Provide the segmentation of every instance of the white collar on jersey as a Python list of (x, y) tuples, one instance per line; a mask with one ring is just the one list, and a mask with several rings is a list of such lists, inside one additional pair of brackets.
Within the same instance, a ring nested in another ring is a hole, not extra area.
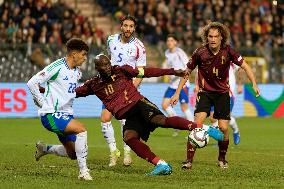
[[(135, 38), (132, 33), (131, 39), (126, 43), (130, 43), (135, 40)], [(121, 37), (122, 33), (121, 32), (118, 36), (118, 40), (121, 41)]]

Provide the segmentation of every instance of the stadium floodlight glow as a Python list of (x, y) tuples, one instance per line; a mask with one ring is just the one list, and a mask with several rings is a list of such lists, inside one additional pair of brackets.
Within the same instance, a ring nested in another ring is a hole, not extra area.
[(277, 6), (277, 0), (273, 0), (272, 3), (274, 6)]

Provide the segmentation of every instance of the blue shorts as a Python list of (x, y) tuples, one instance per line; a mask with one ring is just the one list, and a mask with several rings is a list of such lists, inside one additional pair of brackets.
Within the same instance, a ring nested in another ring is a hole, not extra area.
[[(179, 98), (180, 103), (189, 103), (188, 92), (189, 88), (188, 87), (184, 87), (181, 91)], [(164, 98), (171, 98), (174, 94), (176, 91), (177, 90), (169, 87), (168, 88), (165, 93)]]
[[(230, 99), (230, 111), (231, 113), (234, 105), (234, 100), (235, 98), (231, 96)], [(214, 106), (211, 106), (210, 112), (214, 112)]]
[(106, 107), (103, 103), (102, 106), (102, 110), (106, 109)]
[(64, 134), (64, 131), (67, 126), (72, 119), (74, 119), (73, 115), (64, 114), (64, 113), (57, 112), (52, 114), (50, 113), (43, 116), (41, 116), (41, 121), (43, 126), (48, 130), (52, 132), (56, 133), (59, 139), (62, 143), (69, 141), (75, 142), (76, 140), (76, 135), (68, 135)]

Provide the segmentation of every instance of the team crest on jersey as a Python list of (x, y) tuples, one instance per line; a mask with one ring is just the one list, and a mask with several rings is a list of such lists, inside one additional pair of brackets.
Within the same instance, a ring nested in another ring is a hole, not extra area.
[(127, 55), (130, 56), (133, 54), (134, 49), (132, 48), (128, 48), (127, 51)]

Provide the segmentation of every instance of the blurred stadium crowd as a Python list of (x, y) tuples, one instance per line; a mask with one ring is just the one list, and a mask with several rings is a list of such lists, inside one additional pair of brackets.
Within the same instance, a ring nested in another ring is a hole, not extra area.
[(269, 64), (269, 80), (275, 82), (284, 82), (284, 65), (284, 0), (275, 1), (267, 0), (158, 0), (127, 0), (109, 1), (99, 0), (99, 2), (106, 12), (111, 12), (117, 19), (126, 14), (135, 15), (138, 20), (138, 25), (137, 32), (147, 41), (157, 46), (161, 54), (163, 54), (166, 36), (170, 33), (175, 33), (180, 40), (180, 44), (189, 55), (201, 44), (200, 32), (203, 26), (212, 21), (218, 21), (227, 25), (231, 32), (231, 42), (232, 46), (240, 51), (243, 56), (259, 56), (264, 57)]
[[(101, 16), (111, 14), (118, 21), (123, 15), (130, 14), (135, 16), (138, 20), (137, 32), (139, 36), (143, 41), (156, 47), (162, 56), (165, 46), (165, 39), (168, 33), (175, 33), (180, 40), (180, 44), (190, 56), (194, 49), (201, 45), (200, 34), (202, 27), (211, 21), (219, 21), (224, 23), (230, 28), (232, 45), (244, 56), (260, 56), (265, 58), (268, 63), (269, 77), (269, 82), (284, 82), (284, 4), (283, 0), (274, 1), (268, 0), (168, 0), (119, 0), (115, 1), (97, 0), (92, 1), (102, 6), (103, 12)], [(12, 1), (0, 1), (0, 55), (1, 81), (26, 81), (30, 74), (24, 74), (21, 70), (21, 64), (24, 62), (32, 62), (33, 72), (38, 70), (57, 58), (64, 54), (62, 46), (66, 41), (72, 37), (80, 37), (87, 41), (91, 48), (90, 54), (97, 54), (103, 50), (106, 37), (101, 29), (95, 23), (93, 18), (88, 18), (83, 16), (80, 10), (73, 9), (68, 6), (68, 1), (58, 0), (16, 0)], [(18, 68), (20, 78), (13, 77), (10, 72), (4, 73), (4, 66), (6, 61), (14, 63), (15, 71)], [(92, 67), (83, 68), (91, 71)]]
[[(2, 81), (27, 81), (33, 73), (41, 69), (51, 62), (64, 55), (64, 45), (66, 41), (72, 37), (78, 37), (84, 39), (90, 45), (90, 54), (97, 54), (101, 52), (103, 41), (103, 32), (95, 26), (93, 19), (84, 17), (79, 10), (74, 10), (68, 6), (68, 1), (55, 1), (49, 0), (45, 1), (41, 0), (16, 0), (12, 1), (4, 1), (0, 7), (0, 41), (1, 45), (0, 50), (0, 58), (1, 78)], [(11, 65), (4, 63), (6, 62), (12, 62), (12, 72), (9, 68)], [(31, 62), (32, 65), (25, 64), (23, 67), (23, 62)], [(95, 70), (91, 66), (88, 71)]]

